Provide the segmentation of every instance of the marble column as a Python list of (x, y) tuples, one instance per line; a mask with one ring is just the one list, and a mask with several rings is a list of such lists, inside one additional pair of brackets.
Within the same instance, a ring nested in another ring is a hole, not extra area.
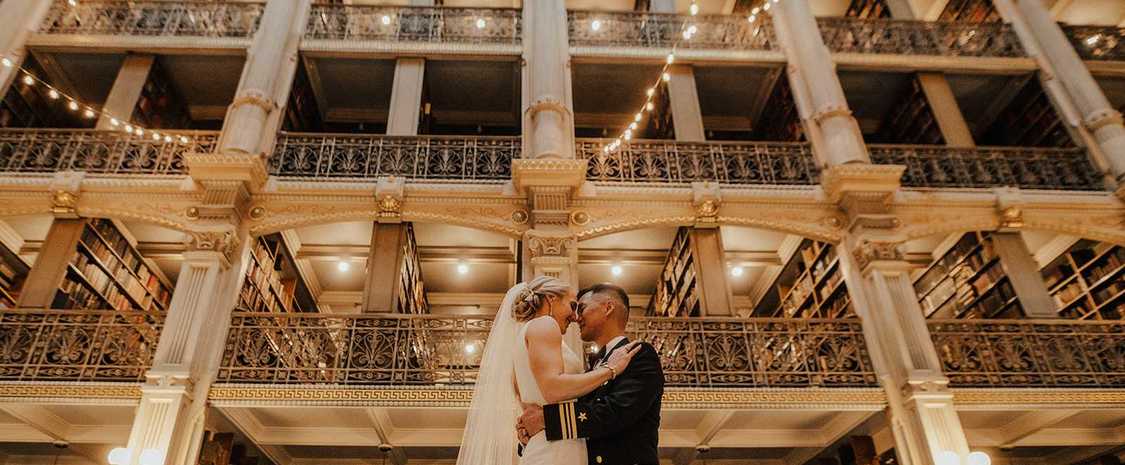
[(131, 119), (137, 104), (155, 61), (155, 56), (144, 54), (131, 54), (126, 56), (118, 72), (117, 76), (103, 107), (103, 112), (97, 121), (96, 130), (114, 130), (118, 128), (111, 123), (111, 118), (116, 118), (122, 123)]
[(670, 79), (668, 83), (668, 90), (676, 140), (687, 142), (701, 142), (706, 140), (705, 132), (693, 68), (688, 65), (674, 65), (669, 68)]
[(815, 19), (806, 0), (788, 0), (775, 4), (771, 11), (773, 24), (779, 41), (789, 62), (789, 77), (801, 115), (809, 132), (819, 164), (823, 167), (856, 163), (871, 163), (860, 128), (849, 107), (828, 48), (824, 44)]
[(421, 58), (399, 58), (396, 63), (387, 128), (387, 135), (406, 136), (418, 135), (424, 79), (425, 60)]
[(128, 441), (129, 465), (139, 465), (142, 454), (155, 454), (162, 458), (159, 463), (166, 465), (195, 465), (204, 432), (207, 394), (218, 371), (232, 310), (235, 306), (247, 262), (250, 238), (229, 232), (189, 233), (188, 246), (157, 347), (152, 368), (148, 371)]
[(865, 342), (881, 384), (888, 397), (889, 417), (898, 455), (903, 465), (934, 465), (938, 455), (945, 451), (952, 451), (964, 458), (969, 453), (968, 442), (953, 403), (953, 395), (948, 386), (948, 380), (942, 373), (939, 357), (931, 338), (910, 277), (911, 266), (903, 257), (895, 242), (884, 242), (849, 234), (841, 246), (839, 264), (858, 316), (861, 320)]
[(567, 17), (564, 0), (539, 0), (532, 2), (524, 2), (523, 10), (524, 34), (523, 40), (525, 69), (523, 74), (524, 102), (523, 129), (524, 135), (523, 158), (562, 158), (571, 159), (575, 157), (573, 107), (570, 85), (570, 64)]
[(0, 64), (0, 98), (7, 93), (8, 88), (18, 75), (18, 69), (23, 63), (26, 53), (25, 46), (28, 38), (39, 26), (51, 6), (52, 2), (41, 0), (2, 0), (0, 4), (0, 60), (4, 60)]
[(259, 29), (253, 39), (234, 101), (228, 108), (219, 144), (219, 152), (223, 154), (245, 154), (264, 158), (272, 149), (282, 118), (298, 62), (298, 46), (304, 31), (311, 0), (269, 0), (262, 15)]
[(1125, 127), (1122, 116), (1111, 104), (1058, 24), (1053, 20), (1042, 0), (996, 0), (997, 8), (1012, 25), (1028, 53), (1046, 63), (1049, 69), (1044, 69), (1044, 81), (1057, 81), (1078, 114), (1082, 127), (1092, 135), (1104, 160), (1095, 159), (1095, 163), (1102, 165), (1117, 182), (1119, 196), (1125, 196)]

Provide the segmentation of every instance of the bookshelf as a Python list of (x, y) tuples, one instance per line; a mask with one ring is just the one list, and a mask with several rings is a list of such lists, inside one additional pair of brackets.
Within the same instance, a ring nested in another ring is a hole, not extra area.
[(15, 251), (10, 250), (7, 246), (0, 244), (0, 309), (16, 308), (19, 297), (19, 292), (30, 268), (18, 255)]
[(918, 75), (910, 75), (910, 86), (900, 98), (884, 120), (875, 138), (880, 143), (921, 144), (944, 144), (944, 138), (925, 93)]
[(701, 315), (701, 304), (699, 296), (694, 254), (691, 245), (690, 233), (688, 228), (680, 227), (664, 264), (659, 282), (646, 310), (647, 316), (684, 317), (692, 317)]
[(754, 316), (794, 318), (855, 318), (855, 313), (840, 269), (836, 248), (831, 244), (805, 239), (792, 257), (783, 267), (777, 278), (754, 312)]
[(941, 21), (952, 21), (976, 23), (1000, 22), (1002, 18), (994, 6), (991, 0), (952, 0), (947, 3), (938, 20)]
[(924, 315), (928, 318), (946, 319), (963, 318), (1019, 318), (1024, 314), (1013, 287), (1006, 274), (987, 232), (971, 232), (963, 235), (950, 250), (920, 273), (914, 284)]
[(62, 309), (103, 309), (110, 308), (120, 311), (139, 311), (149, 313), (163, 313), (167, 311), (173, 288), (143, 258), (134, 245), (112, 220), (104, 219), (91, 219), (85, 221), (75, 252), (67, 266), (67, 273), (54, 297), (51, 307)]
[(1125, 257), (1125, 247), (1108, 243), (1086, 240), (1081, 240), (1042, 269), (1042, 273), (1048, 289), (1055, 301), (1061, 317), (1088, 320), (1116, 320), (1125, 319)]
[(876, 18), (890, 18), (891, 14), (890, 10), (884, 0), (851, 0), (845, 16), (865, 19)]
[(804, 130), (786, 73), (782, 71), (778, 77), (760, 117), (753, 127), (753, 140), (792, 142), (799, 142), (805, 139)]
[(184, 101), (177, 93), (158, 59), (153, 64), (148, 78), (143, 86), (133, 113), (133, 120), (149, 128), (166, 129), (191, 127), (191, 120), (187, 106)]
[(297, 274), (294, 260), (279, 233), (258, 237), (251, 251), (249, 264), (240, 294), (240, 308), (253, 312), (316, 312), (317, 308), (307, 287)]
[(403, 245), (404, 251), (402, 263), (399, 274), (400, 284), (398, 291), (396, 311), (401, 314), (429, 314), (429, 308), (421, 273), (421, 268), (414, 231), (411, 224), (406, 224), (406, 239)]

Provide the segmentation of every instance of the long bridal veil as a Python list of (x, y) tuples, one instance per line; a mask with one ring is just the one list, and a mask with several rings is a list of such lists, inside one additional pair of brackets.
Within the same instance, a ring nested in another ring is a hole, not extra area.
[(456, 465), (514, 465), (517, 461), (516, 452), (517, 438), (515, 430), (518, 417), (521, 411), (514, 384), (514, 355), (513, 346), (520, 324), (512, 318), (513, 307), (517, 298), (527, 287), (521, 282), (508, 291), (494, 319), (483, 353)]

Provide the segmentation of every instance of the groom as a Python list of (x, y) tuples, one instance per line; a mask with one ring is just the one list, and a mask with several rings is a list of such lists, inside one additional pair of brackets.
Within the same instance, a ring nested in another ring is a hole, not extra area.
[[(625, 370), (599, 388), (577, 400), (540, 407), (528, 406), (519, 420), (518, 431), (521, 444), (545, 428), (547, 440), (587, 438), (588, 464), (593, 465), (658, 465), (658, 432), (664, 379), (659, 357), (652, 345), (641, 342), (642, 347)], [(629, 313), (628, 296), (621, 287), (607, 283), (595, 285), (579, 292), (576, 316), (583, 341), (596, 343), (599, 348), (598, 363), (608, 359), (610, 353), (628, 343), (624, 335)]]

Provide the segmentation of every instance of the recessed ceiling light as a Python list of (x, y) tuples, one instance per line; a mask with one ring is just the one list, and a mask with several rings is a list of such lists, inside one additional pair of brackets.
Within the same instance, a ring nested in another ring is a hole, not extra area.
[(740, 266), (736, 266), (731, 269), (731, 275), (734, 277), (739, 277), (743, 275), (743, 268)]
[(346, 272), (350, 270), (350, 264), (347, 260), (342, 260), (337, 263), (337, 269), (341, 272)]
[(620, 276), (623, 272), (623, 268), (619, 265), (613, 265), (610, 270), (612, 275), (615, 276)]
[(467, 354), (472, 354), (476, 352), (476, 346), (474, 343), (470, 343), (465, 345), (464, 349)]
[(458, 273), (463, 275), (468, 273), (469, 271), (469, 266), (465, 263), (459, 263), (456, 269)]

